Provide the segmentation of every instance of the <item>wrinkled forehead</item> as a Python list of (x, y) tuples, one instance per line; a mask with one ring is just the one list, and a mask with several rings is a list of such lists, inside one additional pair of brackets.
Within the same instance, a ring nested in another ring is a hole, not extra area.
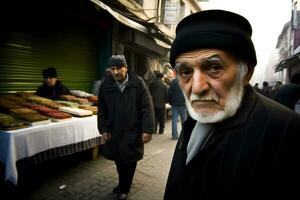
[(230, 61), (232, 62), (237, 60), (229, 53), (225, 51), (217, 49), (201, 49), (199, 50), (189, 51), (181, 54), (176, 58), (175, 63), (175, 69), (179, 65), (183, 63), (198, 64), (205, 60), (216, 61), (221, 61), (226, 62)]

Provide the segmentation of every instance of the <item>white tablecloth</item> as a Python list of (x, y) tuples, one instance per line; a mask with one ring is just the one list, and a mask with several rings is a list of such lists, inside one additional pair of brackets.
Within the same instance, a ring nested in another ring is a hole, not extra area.
[(5, 164), (5, 180), (9, 180), (17, 186), (18, 176), (16, 162), (21, 159), (32, 156), (40, 152), (54, 148), (76, 143), (88, 140), (100, 136), (97, 127), (97, 116), (94, 115), (90, 117), (80, 118), (73, 117), (72, 119), (66, 121), (60, 122), (53, 122), (47, 125), (36, 126), (17, 130), (9, 131), (0, 131), (0, 161)]

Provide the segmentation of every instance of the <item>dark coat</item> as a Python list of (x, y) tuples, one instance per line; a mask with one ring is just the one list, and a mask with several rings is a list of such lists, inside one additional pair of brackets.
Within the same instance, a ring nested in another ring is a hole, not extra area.
[(48, 86), (44, 83), (40, 86), (38, 88), (36, 92), (36, 95), (50, 99), (57, 100), (62, 95), (69, 95), (71, 94), (68, 88), (64, 85), (58, 80), (57, 80), (55, 85), (54, 87), (50, 87)]
[(289, 84), (285, 84), (280, 87), (279, 88), (276, 95), (275, 96), (274, 100), (278, 102), (283, 105), (284, 105), (292, 110), (294, 110), (295, 105), (298, 100), (299, 100), (300, 96), (300, 86), (299, 84), (287, 83)]
[(179, 85), (179, 81), (176, 77), (176, 79), (173, 79), (170, 85), (168, 92), (167, 100), (171, 106), (179, 107), (184, 106), (185, 106), (185, 101), (184, 96), (181, 89)]
[(112, 160), (126, 162), (137, 161), (142, 159), (144, 151), (144, 145), (142, 142), (142, 133), (147, 133), (151, 134), (154, 133), (154, 113), (153, 106), (148, 87), (142, 79), (133, 73), (129, 73), (129, 78), (128, 83), (122, 93), (121, 92), (115, 81), (111, 76), (107, 76), (104, 81), (100, 86), (98, 99), (99, 103), (98, 120), (98, 128), (100, 133), (109, 132), (112, 136), (111, 140), (106, 142), (103, 146), (103, 153), (105, 157)]
[(153, 102), (154, 108), (165, 108), (165, 106), (167, 99), (168, 88), (166, 84), (160, 79), (156, 79), (151, 83), (149, 87), (151, 95), (152, 95)]
[(257, 93), (249, 86), (247, 86), (241, 107), (238, 111), (235, 116), (227, 119), (220, 123), (216, 124), (211, 133), (205, 140), (196, 156), (186, 165), (186, 149), (192, 131), (196, 122), (189, 118), (185, 123), (176, 147), (167, 183), (164, 200), (174, 200), (199, 199), (203, 200), (216, 199), (299, 199), (300, 195), (299, 191), (300, 153), (300, 115), (269, 99)]

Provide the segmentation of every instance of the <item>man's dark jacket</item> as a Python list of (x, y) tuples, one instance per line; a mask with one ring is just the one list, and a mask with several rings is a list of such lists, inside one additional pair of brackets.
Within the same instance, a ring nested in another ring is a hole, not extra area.
[(143, 158), (144, 146), (142, 142), (142, 133), (148, 133), (152, 134), (154, 131), (154, 112), (151, 98), (148, 87), (142, 79), (133, 73), (129, 73), (129, 78), (128, 83), (122, 93), (121, 92), (115, 81), (111, 76), (107, 76), (104, 81), (100, 86), (98, 99), (99, 103), (98, 120), (98, 128), (100, 133), (109, 132), (112, 136), (111, 140), (106, 142), (103, 146), (103, 153), (105, 157), (112, 160), (126, 162), (137, 161)]
[(151, 83), (149, 87), (151, 95), (152, 95), (153, 102), (154, 108), (165, 108), (166, 100), (167, 102), (168, 87), (162, 80), (161, 78), (158, 78)]
[(185, 106), (185, 101), (184, 96), (181, 89), (179, 85), (179, 81), (176, 77), (175, 79), (173, 79), (168, 90), (168, 93), (167, 100), (171, 106), (180, 107)]
[(285, 84), (280, 87), (279, 88), (275, 97), (274, 100), (283, 105), (284, 105), (292, 110), (294, 110), (295, 105), (299, 99), (300, 97), (300, 86), (299, 84), (289, 83), (287, 84)]
[(48, 86), (44, 83), (40, 86), (38, 88), (36, 92), (36, 95), (50, 99), (58, 100), (61, 95), (69, 95), (71, 94), (68, 88), (64, 85), (58, 80), (57, 80), (55, 85), (54, 87), (50, 87)]
[(177, 144), (168, 179), (164, 199), (167, 200), (176, 200), (199, 199), (203, 200), (216, 199), (300, 199), (299, 185), (300, 157), (300, 116), (294, 112), (279, 104), (255, 92), (250, 86), (245, 86), (245, 94), (240, 108), (234, 116), (214, 125), (213, 129), (202, 145), (194, 158), (186, 165), (186, 150), (190, 136), (196, 122), (189, 118), (184, 124), (183, 129)]

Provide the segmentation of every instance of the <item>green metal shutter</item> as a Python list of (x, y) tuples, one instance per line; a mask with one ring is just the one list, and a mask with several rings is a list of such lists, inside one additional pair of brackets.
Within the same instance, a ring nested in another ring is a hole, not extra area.
[(99, 43), (97, 39), (97, 32), (86, 26), (70, 23), (59, 29), (50, 30), (22, 31), (8, 31), (1, 36), (0, 45), (0, 95), (3, 94), (18, 91), (35, 91), (38, 86), (42, 84), (42, 70), (46, 68), (54, 66), (57, 70), (59, 79), (70, 89), (74, 89), (83, 90), (89, 92), (92, 86), (92, 82), (98, 78), (98, 47)]

